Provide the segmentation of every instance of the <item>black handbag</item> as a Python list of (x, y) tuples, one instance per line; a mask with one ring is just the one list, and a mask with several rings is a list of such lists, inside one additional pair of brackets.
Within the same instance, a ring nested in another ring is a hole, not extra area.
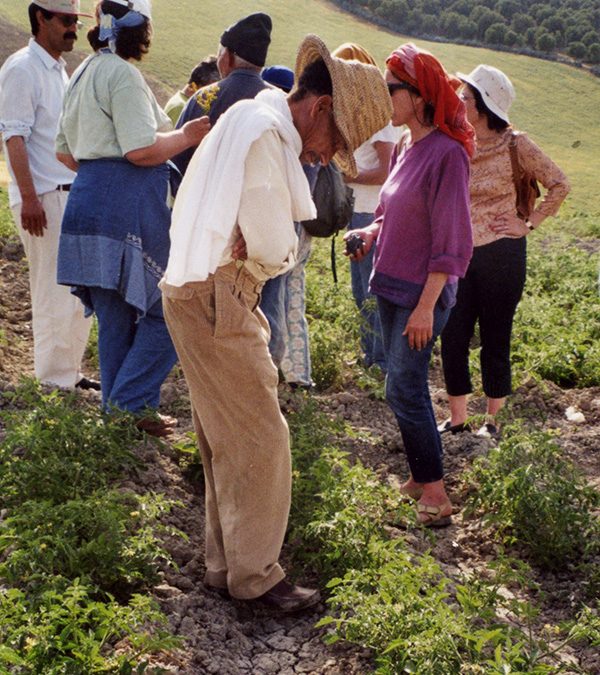
[(352, 189), (346, 185), (338, 168), (332, 161), (326, 165), (320, 167), (312, 194), (318, 216), (312, 220), (301, 221), (304, 228), (311, 236), (326, 238), (334, 235), (350, 222), (354, 207), (354, 197)]

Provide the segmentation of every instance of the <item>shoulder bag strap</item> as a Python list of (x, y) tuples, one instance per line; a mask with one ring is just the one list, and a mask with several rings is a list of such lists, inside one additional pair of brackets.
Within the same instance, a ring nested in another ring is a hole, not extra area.
[(521, 177), (521, 171), (518, 158), (518, 152), (515, 132), (511, 130), (511, 134), (509, 144), (509, 148), (512, 170), (513, 181), (518, 195), (519, 192), (519, 184)]

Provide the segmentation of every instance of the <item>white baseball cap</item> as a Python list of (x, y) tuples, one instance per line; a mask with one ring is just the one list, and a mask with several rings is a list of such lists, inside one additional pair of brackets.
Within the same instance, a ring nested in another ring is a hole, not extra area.
[(93, 15), (81, 12), (80, 7), (80, 0), (34, 0), (34, 4), (44, 10), (68, 15), (78, 15), (92, 17)]
[(127, 8), (132, 11), (138, 12), (147, 18), (151, 20), (151, 0), (111, 0), (114, 2)]
[(487, 108), (501, 119), (508, 123), (509, 122), (508, 111), (516, 96), (515, 90), (509, 78), (500, 70), (489, 65), (481, 64), (476, 67), (470, 74), (466, 75), (461, 73), (457, 73), (457, 77), (471, 86), (479, 92)]

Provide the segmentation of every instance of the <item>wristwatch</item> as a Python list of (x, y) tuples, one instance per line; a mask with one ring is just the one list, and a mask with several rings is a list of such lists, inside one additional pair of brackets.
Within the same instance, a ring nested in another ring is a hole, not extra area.
[(535, 227), (531, 221), (527, 220), (525, 223), (526, 227), (531, 231), (532, 231), (536, 228)]

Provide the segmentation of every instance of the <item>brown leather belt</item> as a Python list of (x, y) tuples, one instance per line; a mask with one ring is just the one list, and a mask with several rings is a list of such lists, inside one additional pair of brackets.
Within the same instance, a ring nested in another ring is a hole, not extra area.
[(63, 191), (67, 192), (70, 191), (71, 187), (71, 184), (61, 184), (63, 185), (58, 185), (56, 188), (57, 191)]

